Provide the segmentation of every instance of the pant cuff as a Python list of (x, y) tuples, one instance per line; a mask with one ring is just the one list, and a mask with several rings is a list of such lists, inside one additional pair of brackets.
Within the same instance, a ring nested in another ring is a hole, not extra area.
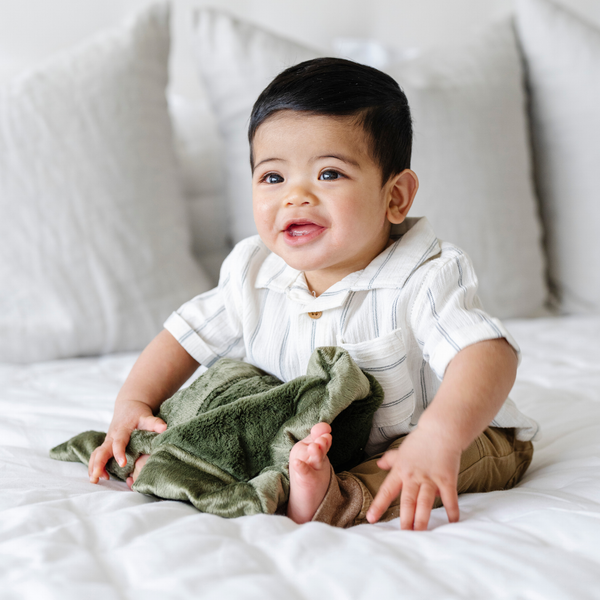
[(331, 473), (330, 482), (324, 498), (314, 515), (311, 521), (327, 523), (332, 526), (346, 528), (366, 521), (366, 513), (372, 502), (372, 497), (369, 491), (358, 479), (348, 472), (336, 474), (331, 466)]

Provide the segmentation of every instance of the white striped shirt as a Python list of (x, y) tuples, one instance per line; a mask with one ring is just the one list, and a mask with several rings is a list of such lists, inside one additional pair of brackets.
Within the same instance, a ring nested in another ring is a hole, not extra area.
[[(461, 349), (476, 342), (505, 337), (520, 357), (519, 347), (499, 320), (492, 318), (483, 311), (476, 293), (478, 283), (469, 257), (454, 245), (438, 240), (426, 218), (410, 218), (392, 229), (392, 239), (396, 240), (361, 271), (350, 274), (316, 298), (309, 291), (303, 272), (291, 268), (278, 256), (270, 252), (257, 235), (238, 243), (223, 263), (218, 287), (187, 302), (168, 318), (164, 326), (198, 362), (208, 367), (222, 356), (244, 360), (285, 381), (305, 374), (310, 355), (318, 346), (341, 346), (347, 350), (359, 367), (375, 376), (384, 389), (384, 400), (375, 417), (366, 453), (373, 454), (382, 451), (396, 438), (411, 431), (416, 425), (421, 414), (433, 399), (448, 364)], [(508, 398), (490, 425), (517, 428), (517, 439), (531, 440), (538, 431), (537, 423), (520, 412)]]

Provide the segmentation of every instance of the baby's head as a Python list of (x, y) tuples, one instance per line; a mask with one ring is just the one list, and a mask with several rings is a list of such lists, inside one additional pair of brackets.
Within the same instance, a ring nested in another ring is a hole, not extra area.
[(388, 245), (390, 224), (403, 222), (419, 185), (416, 176), (410, 169), (412, 134), (411, 117), (406, 97), (393, 79), (378, 70), (343, 59), (321, 58), (295, 65), (279, 74), (260, 95), (253, 108), (249, 129), (250, 152), (253, 175), (253, 200), (255, 221), (261, 238), (272, 251), (280, 256), (291, 266), (305, 272), (310, 287), (319, 293), (352, 272), (362, 269)]

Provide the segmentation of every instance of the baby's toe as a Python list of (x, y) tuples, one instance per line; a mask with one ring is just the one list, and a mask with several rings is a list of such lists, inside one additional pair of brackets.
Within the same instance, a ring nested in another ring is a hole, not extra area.
[(320, 468), (327, 455), (327, 453), (331, 445), (331, 441), (323, 440), (321, 436), (319, 439), (309, 445), (307, 449), (308, 457), (307, 461), (314, 468)]
[(329, 432), (318, 437), (315, 442), (321, 449), (325, 454), (330, 450), (332, 443), (332, 436)]
[(305, 462), (310, 456), (309, 450), (310, 442), (307, 443), (303, 440), (295, 444), (290, 452), (290, 462), (293, 460), (299, 460)]
[(306, 460), (296, 459), (290, 460), (290, 465), (291, 469), (297, 474), (303, 476), (307, 476), (312, 473), (312, 469)]
[(324, 422), (320, 422), (315, 425), (311, 428), (311, 434), (312, 440), (315, 440), (321, 436), (325, 434), (331, 434), (331, 428), (329, 424)]

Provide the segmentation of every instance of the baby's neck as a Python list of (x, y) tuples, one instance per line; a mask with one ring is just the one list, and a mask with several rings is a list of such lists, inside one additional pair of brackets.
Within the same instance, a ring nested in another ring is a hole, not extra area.
[(373, 259), (395, 242), (395, 240), (389, 239), (382, 251), (367, 261), (361, 268), (350, 271), (335, 269), (322, 269), (314, 271), (304, 271), (306, 282), (309, 290), (316, 298), (352, 273), (367, 267)]

